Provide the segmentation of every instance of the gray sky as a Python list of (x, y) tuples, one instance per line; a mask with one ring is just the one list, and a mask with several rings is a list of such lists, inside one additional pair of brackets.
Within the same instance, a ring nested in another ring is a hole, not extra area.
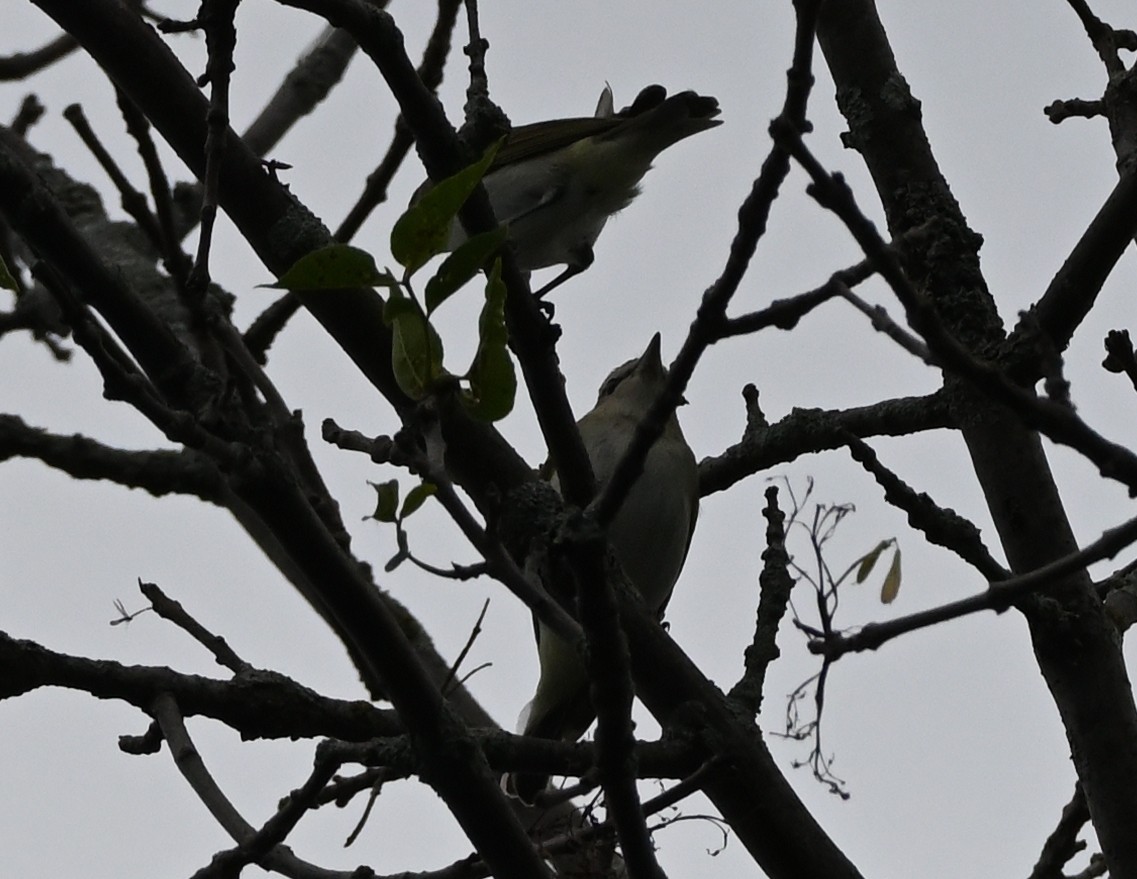
[[(592, 269), (556, 294), (562, 361), (575, 411), (586, 412), (604, 375), (662, 331), (665, 358), (674, 357), (704, 289), (720, 272), (742, 200), (768, 149), (765, 128), (781, 107), (793, 20), (791, 3), (538, 2), (482, 4), (492, 93), (516, 123), (591, 112), (606, 80), (621, 107), (651, 82), (718, 96), (725, 125), (677, 145), (658, 160), (638, 201), (606, 227)], [(1057, 714), (1034, 663), (1023, 620), (1010, 612), (947, 624), (838, 663), (830, 677), (824, 744), (853, 797), (840, 802), (790, 763), (807, 755), (802, 745), (772, 739), (772, 751), (809, 807), (866, 876), (1026, 876), (1073, 788), (1074, 776)], [(332, 696), (361, 697), (353, 671), (329, 632), (221, 510), (70, 479), (24, 460), (0, 465), (0, 630), (64, 651), (217, 676), (219, 669), (187, 638), (152, 616), (111, 628), (114, 598), (139, 608), (136, 579), (154, 580), (255, 664), (280, 670)], [(1055, 98), (1097, 97), (1105, 74), (1066, 4), (893, 2), (878, 4), (900, 64), (917, 98), (937, 157), (972, 227), (984, 235), (983, 270), (1007, 322), (1040, 294), (1115, 181), (1105, 122), (1048, 123), (1041, 109)], [(136, 759), (119, 753), (115, 738), (147, 727), (138, 711), (73, 693), (43, 692), (1, 704), (0, 873), (7, 875), (184, 876), (229, 844), (165, 754)], [(709, 352), (679, 415), (698, 458), (718, 453), (742, 435), (742, 384), (755, 381), (771, 421), (798, 407), (847, 407), (936, 389), (938, 377), (872, 330), (861, 316), (836, 301), (787, 332), (730, 340)], [(734, 683), (752, 630), (763, 528), (761, 477), (705, 500), (690, 558), (668, 613), (673, 636), (721, 687)], [(372, 434), (395, 430), (392, 412), (309, 318), (300, 315), (273, 348), (270, 371), (291, 407), (304, 409), (314, 449), (363, 556), (380, 566), (394, 551), (394, 534), (361, 519), (374, 507), (368, 484), (396, 475), (324, 446), (317, 434), (323, 417)], [(879, 580), (846, 591), (838, 623), (847, 626), (907, 613), (977, 592), (984, 582), (944, 552), (926, 548), (844, 452), (777, 469), (800, 493), (814, 476), (817, 500), (858, 506), (831, 545), (830, 566), (840, 570), (885, 537), (900, 538), (905, 578), (896, 604), (879, 605)], [(275, 151), (297, 196), (334, 227), (387, 145), (395, 106), (374, 68), (361, 56), (338, 92)], [(492, 599), (484, 631), (468, 663), (492, 662), (470, 685), (493, 715), (511, 727), (537, 676), (527, 612), (497, 584), (436, 582), (404, 566), (380, 582), (419, 614), (446, 657), (459, 652), (486, 596)], [(299, 855), (332, 868), (367, 863), (381, 871), (439, 868), (470, 850), (439, 800), (415, 782), (386, 789), (356, 846), (341, 848), (362, 804), (310, 816), (289, 841)], [(0, 343), (0, 409), (40, 426), (138, 449), (165, 445), (159, 433), (124, 405), (103, 401), (96, 373), (80, 351), (66, 368), (22, 337)], [(860, 257), (850, 237), (804, 193), (804, 174), (793, 172), (733, 310), (740, 313), (812, 287)], [(29, 84), (0, 84), (0, 115), (8, 119), (31, 88), (49, 107), (32, 140), (78, 176), (108, 187), (58, 113), (80, 100), (106, 140), (123, 147), (112, 92), (91, 62), (76, 55)], [(1132, 325), (1133, 258), (1125, 256), (1069, 351), (1066, 367), (1081, 414), (1110, 439), (1133, 445), (1132, 391), (1099, 368), (1105, 331)], [(189, 728), (216, 778), (252, 823), (260, 824), (308, 772), (310, 744), (242, 743), (216, 724), (192, 720)], [(320, 26), (312, 17), (261, 0), (241, 6), (232, 118), (242, 129)], [(959, 439), (948, 434), (872, 443), (902, 478), (980, 524), (992, 549), (996, 543)], [(673, 877), (761, 875), (736, 840), (712, 858), (722, 839), (712, 824), (690, 820), (656, 833), (662, 863)], [(1101, 484), (1092, 468), (1060, 450), (1051, 459), (1082, 544), (1132, 513), (1123, 489)], [(243, 327), (270, 301), (269, 274), (223, 220), (213, 275), (237, 297), (237, 323)], [(856, 153), (841, 150), (832, 86), (819, 58), (809, 145), (832, 168), (846, 173), (871, 216), (880, 218)], [(800, 638), (786, 627), (767, 686), (765, 730), (781, 729), (786, 694), (817, 669)], [(452, 527), (429, 505), (413, 522), (412, 545), (437, 564), (474, 560)], [(355, 241), (387, 263), (386, 232), (422, 176), (415, 162)], [(29, 50), (53, 31), (31, 3), (8, 0), (0, 52)], [(440, 318), (449, 354), (459, 363), (471, 354), (474, 296), (447, 304)], [(545, 450), (523, 401), (501, 429), (535, 465)], [(415, 59), (430, 23), (416, 3), (392, 7)], [(452, 120), (460, 117), (464, 70), (453, 66), (442, 93)], [(195, 74), (203, 67), (202, 41), (187, 36), (173, 41)], [(1126, 3), (1092, 4), (1113, 25), (1133, 27)], [(185, 18), (197, 4), (167, 2), (161, 10)], [(681, 806), (687, 816), (711, 810), (696, 798)], [(879, 285), (864, 292), (891, 306)]]

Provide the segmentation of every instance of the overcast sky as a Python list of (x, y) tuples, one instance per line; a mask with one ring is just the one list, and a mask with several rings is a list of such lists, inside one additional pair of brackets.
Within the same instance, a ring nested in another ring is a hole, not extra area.
[[(586, 412), (604, 375), (662, 331), (665, 358), (674, 357), (701, 295), (724, 263), (738, 207), (769, 148), (765, 128), (781, 107), (793, 22), (791, 3), (514, 2), (482, 3), (491, 90), (515, 123), (590, 113), (606, 81), (622, 107), (650, 82), (717, 96), (724, 124), (661, 155), (637, 202), (608, 225), (597, 246), (595, 265), (556, 294), (562, 361), (575, 411)], [(824, 744), (853, 797), (840, 801), (790, 763), (807, 755), (801, 744), (770, 739), (775, 757), (822, 824), (866, 876), (1026, 876), (1073, 789), (1074, 777), (1060, 722), (1033, 660), (1024, 622), (1012, 612), (950, 623), (840, 662), (830, 677)], [(331, 696), (364, 695), (333, 636), (222, 510), (70, 479), (35, 462), (0, 464), (0, 629), (59, 650), (212, 675), (220, 672), (195, 644), (152, 615), (111, 628), (115, 598), (139, 608), (138, 577), (158, 583), (256, 665), (278, 669)], [(900, 67), (921, 103), (933, 149), (970, 223), (985, 239), (982, 268), (1007, 322), (1041, 293), (1114, 183), (1113, 156), (1103, 120), (1049, 124), (1041, 110), (1055, 98), (1098, 97), (1105, 76), (1073, 13), (1059, 0), (1036, 4), (880, 2)], [(1, 704), (0, 874), (185, 877), (229, 843), (163, 753), (141, 759), (120, 754), (116, 736), (143, 732), (148, 720), (133, 709), (68, 692), (42, 692)], [(698, 458), (717, 454), (742, 435), (742, 384), (755, 382), (771, 421), (798, 407), (843, 408), (936, 389), (939, 377), (872, 331), (863, 317), (835, 301), (790, 332), (730, 340), (708, 353), (679, 416)], [(672, 635), (722, 688), (736, 680), (756, 607), (764, 478), (705, 499), (692, 551), (668, 613)], [(394, 534), (362, 519), (375, 505), (368, 483), (397, 475), (325, 446), (317, 435), (323, 417), (371, 434), (394, 431), (393, 413), (312, 320), (301, 314), (273, 347), (270, 372), (291, 408), (303, 408), (314, 447), (363, 557), (380, 566), (394, 551)], [(883, 538), (899, 538), (905, 573), (899, 600), (887, 609), (878, 602), (879, 581), (846, 591), (837, 623), (848, 626), (907, 613), (980, 591), (982, 579), (942, 551), (927, 549), (844, 452), (807, 458), (773, 472), (801, 492), (813, 476), (816, 501), (857, 505), (831, 545), (830, 567), (840, 570)], [(499, 722), (511, 729), (537, 678), (527, 612), (495, 582), (443, 583), (403, 567), (380, 582), (421, 616), (444, 656), (458, 654), (485, 598), (492, 599), (484, 631), (467, 662), (490, 663), (469, 684)], [(387, 145), (396, 107), (374, 68), (361, 56), (339, 91), (275, 151), (297, 196), (334, 228)], [(303, 858), (341, 870), (364, 862), (381, 871), (438, 869), (470, 849), (438, 799), (417, 782), (386, 789), (366, 831), (352, 849), (339, 846), (359, 816), (360, 804), (308, 818), (289, 841)], [(0, 410), (41, 426), (138, 449), (165, 446), (160, 434), (125, 405), (104, 401), (95, 371), (80, 351), (67, 367), (25, 338), (9, 335), (0, 344)], [(737, 313), (818, 285), (860, 257), (850, 237), (804, 193), (804, 174), (793, 172), (734, 307)], [(30, 83), (0, 84), (0, 118), (9, 119), (30, 89), (48, 106), (31, 139), (73, 173), (107, 191), (104, 179), (59, 114), (79, 100), (109, 143), (124, 147), (111, 90), (92, 62), (77, 54)], [(1105, 331), (1133, 325), (1134, 259), (1126, 255), (1070, 349), (1066, 367), (1081, 414), (1114, 441), (1135, 444), (1131, 389), (1099, 368)], [(261, 824), (310, 767), (310, 744), (243, 743), (215, 724), (191, 720), (190, 731), (219, 782), (252, 824)], [(319, 28), (318, 20), (263, 0), (242, 4), (232, 106), (235, 128), (244, 128)], [(885, 462), (911, 484), (975, 521), (1001, 558), (959, 438), (945, 434), (873, 443)], [(734, 877), (760, 874), (736, 840), (726, 844), (710, 822), (690, 820), (656, 834), (662, 864), (672, 876)], [(1122, 488), (1101, 484), (1092, 468), (1060, 450), (1051, 459), (1082, 544), (1133, 513)], [(213, 276), (237, 297), (237, 325), (244, 328), (271, 299), (268, 271), (222, 220)], [(809, 144), (825, 163), (849, 176), (871, 217), (881, 217), (856, 154), (841, 149), (832, 87), (819, 57)], [(767, 684), (764, 729), (782, 728), (786, 694), (817, 668), (788, 626)], [(473, 553), (430, 505), (413, 522), (411, 544), (437, 564), (473, 561)], [(423, 174), (414, 160), (355, 242), (388, 263), (387, 231)], [(31, 50), (54, 32), (27, 0), (6, 0), (0, 53)], [(449, 302), (439, 319), (455, 363), (470, 355), (476, 300)], [(524, 400), (501, 430), (534, 465), (545, 451)], [(422, 2), (392, 5), (414, 59), (431, 24)], [(451, 119), (460, 120), (464, 71), (457, 55), (442, 92)], [(1130, 4), (1115, 0), (1092, 5), (1117, 27), (1137, 27)], [(172, 41), (196, 75), (203, 69), (203, 42), (183, 36)], [(162, 12), (188, 18), (197, 4), (166, 1)], [(696, 798), (680, 807), (689, 816), (711, 809)], [(142, 185), (133, 151), (125, 163)], [(890, 306), (878, 285), (865, 292)], [(188, 173), (172, 159), (171, 177)]]

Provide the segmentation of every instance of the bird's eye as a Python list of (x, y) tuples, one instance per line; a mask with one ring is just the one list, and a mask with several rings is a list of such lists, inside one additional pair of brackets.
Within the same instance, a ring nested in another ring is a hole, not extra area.
[(605, 380), (600, 389), (598, 396), (600, 400), (611, 395), (615, 390), (634, 370), (639, 360), (631, 360), (613, 370)]

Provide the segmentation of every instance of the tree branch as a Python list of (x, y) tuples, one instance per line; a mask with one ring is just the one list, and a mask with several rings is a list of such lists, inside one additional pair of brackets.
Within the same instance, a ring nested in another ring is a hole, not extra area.
[(1001, 613), (1029, 595), (1050, 589), (1071, 573), (1083, 572), (1088, 565), (1115, 555), (1137, 541), (1137, 517), (1104, 532), (1099, 539), (1081, 549), (1030, 572), (989, 583), (985, 592), (927, 610), (881, 623), (870, 623), (853, 635), (840, 635), (810, 642), (809, 650), (834, 659), (847, 652), (876, 649), (887, 641), (905, 633), (984, 610), (992, 610)]
[(54, 686), (84, 691), (98, 698), (120, 700), (146, 711), (160, 693), (167, 692), (174, 696), (184, 716), (202, 715), (220, 721), (248, 739), (328, 736), (362, 742), (375, 736), (401, 734), (405, 729), (391, 710), (381, 710), (364, 701), (347, 701), (323, 697), (281, 674), (255, 669), (226, 681), (181, 674), (164, 667), (127, 666), (108, 660), (94, 660), (57, 653), (30, 641), (16, 640), (0, 631), (0, 665), (6, 672), (0, 683), (0, 699), (14, 697), (43, 687)]
[(0, 81), (21, 80), (51, 65), (68, 55), (79, 47), (79, 43), (69, 34), (61, 34), (40, 48), (27, 53), (18, 53), (0, 57)]
[(954, 425), (948, 401), (942, 393), (927, 396), (900, 398), (846, 410), (796, 409), (773, 425), (756, 422), (749, 425), (741, 441), (718, 455), (705, 458), (699, 463), (700, 495), (705, 496), (725, 490), (753, 474), (810, 453), (840, 448), (847, 444), (848, 437), (900, 436), (927, 430), (947, 428)]
[(777, 487), (771, 486), (766, 489), (766, 505), (762, 513), (767, 520), (766, 537), (766, 548), (762, 554), (763, 569), (759, 577), (760, 597), (754, 634), (751, 643), (745, 650), (745, 668), (743, 676), (728, 693), (728, 698), (755, 717), (759, 714), (763, 698), (765, 676), (769, 666), (780, 654), (776, 641), (777, 632), (788, 605), (794, 581), (788, 571), (789, 557), (785, 544), (784, 515), (777, 505)]
[[(935, 216), (937, 231), (929, 245), (910, 249), (904, 260), (908, 275), (932, 302), (951, 335), (979, 357), (996, 355), (1003, 337), (1002, 325), (980, 270), (977, 252), (980, 239), (968, 226), (936, 162), (920, 120), (919, 106), (901, 76), (872, 0), (823, 4), (817, 33), (836, 86), (839, 103), (851, 128), (845, 142), (861, 152), (881, 198), (892, 235)], [(1118, 875), (1137, 875), (1137, 837), (1130, 830), (1137, 810), (1137, 708), (1113, 627), (1084, 569), (1077, 569), (1052, 582), (1044, 598), (1023, 602), (1036, 657), (1063, 720), (1072, 754), (1110, 870)], [(944, 382), (1012, 572), (1034, 571), (1077, 551), (1077, 545), (1037, 434), (1022, 423), (1023, 406), (1010, 411), (984, 395), (995, 394), (1001, 403), (1017, 395), (988, 383), (977, 392), (972, 366), (960, 360), (967, 381), (948, 373)], [(1051, 405), (1046, 413), (1071, 428), (1069, 410), (1057, 414)], [(1089, 438), (1103, 459), (1111, 459), (1110, 450)], [(938, 345), (930, 344), (938, 358), (946, 352)], [(1137, 210), (1127, 220), (1130, 236)], [(913, 325), (930, 342), (923, 324)], [(1133, 198), (1137, 183), (1125, 182)]]
[(850, 436), (849, 451), (853, 458), (872, 474), (885, 493), (885, 500), (907, 513), (909, 524), (925, 536), (929, 543), (945, 547), (973, 566), (990, 581), (1004, 580), (1010, 576), (1009, 572), (993, 558), (982, 541), (979, 530), (975, 525), (950, 509), (940, 507), (925, 493), (917, 493), (880, 463), (874, 450), (858, 438)]
[(1089, 811), (1080, 785), (1076, 784), (1071, 800), (1063, 809), (1058, 824), (1045, 842), (1039, 857), (1028, 879), (1065, 879), (1064, 867), (1077, 853), (1086, 848), (1086, 843), (1077, 839), (1090, 819)]
[(117, 449), (78, 434), (62, 435), (29, 426), (17, 416), (0, 414), (0, 462), (16, 456), (34, 459), (78, 479), (94, 479), (111, 481), (128, 488), (139, 488), (157, 497), (172, 494), (187, 494), (218, 504), (223, 492), (223, 477), (210, 460), (193, 450), (171, 451), (164, 450), (132, 451)]

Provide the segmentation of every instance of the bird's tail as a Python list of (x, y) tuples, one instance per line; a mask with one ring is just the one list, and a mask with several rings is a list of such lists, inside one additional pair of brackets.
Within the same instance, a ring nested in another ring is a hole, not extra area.
[(668, 97), (665, 89), (657, 84), (643, 89), (632, 104), (617, 113), (616, 117), (629, 119), (628, 123), (617, 127), (597, 138), (640, 136), (643, 150), (654, 156), (678, 141), (697, 133), (721, 125), (721, 120), (715, 118), (721, 112), (716, 98), (700, 95), (693, 91), (684, 91)]

